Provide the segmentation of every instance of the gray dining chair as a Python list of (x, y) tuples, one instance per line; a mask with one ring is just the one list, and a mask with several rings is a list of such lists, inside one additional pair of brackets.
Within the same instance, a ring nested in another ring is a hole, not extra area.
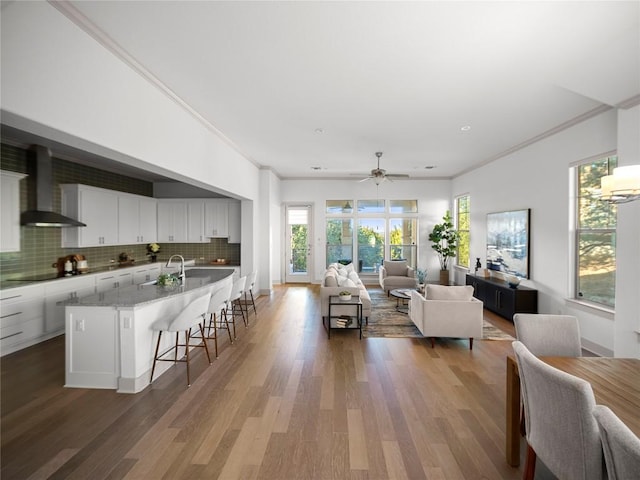
[(594, 410), (593, 414), (598, 424), (604, 452), (605, 463), (609, 480), (626, 480), (640, 478), (640, 440), (608, 407), (601, 405), (597, 405)]
[(592, 413), (595, 406), (595, 398), (590, 384), (586, 381), (550, 366), (532, 354), (522, 342), (516, 341), (512, 343), (517, 361), (525, 409), (527, 449), (524, 480), (532, 480), (535, 475), (536, 460), (539, 458), (556, 477), (565, 480), (601, 480), (606, 478), (605, 474), (601, 442), (597, 423)]
[(557, 356), (578, 357), (582, 355), (582, 349), (579, 325), (576, 317), (568, 315), (536, 314), (526, 314), (518, 313), (513, 316), (517, 340), (521, 341), (528, 349), (532, 353), (537, 356)]

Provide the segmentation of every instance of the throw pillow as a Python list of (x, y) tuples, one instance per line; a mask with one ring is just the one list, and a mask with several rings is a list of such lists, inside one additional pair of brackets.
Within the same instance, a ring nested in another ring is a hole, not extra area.
[(357, 273), (352, 271), (352, 272), (349, 273), (348, 278), (354, 282), (357, 285), (361, 283), (361, 281)]
[(354, 267), (352, 263), (350, 263), (344, 266), (345, 269), (348, 273), (349, 274), (356, 271), (355, 270)]
[(388, 276), (407, 276), (407, 265), (406, 261), (384, 261), (384, 267)]
[(464, 286), (454, 286), (432, 285), (427, 284), (425, 298), (428, 300), (447, 300), (466, 301), (470, 301), (473, 296), (474, 287), (470, 285)]
[(338, 277), (338, 286), (341, 287), (356, 287), (356, 285), (353, 281), (346, 277)]

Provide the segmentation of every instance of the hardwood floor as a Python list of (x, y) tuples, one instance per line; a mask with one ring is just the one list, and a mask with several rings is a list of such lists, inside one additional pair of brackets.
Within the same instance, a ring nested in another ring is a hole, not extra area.
[[(200, 348), (194, 359), (191, 388), (186, 387), (185, 364), (177, 364), (140, 394), (130, 395), (104, 390), (64, 389), (64, 336), (2, 358), (1, 479), (352, 479), (518, 479), (523, 470), (509, 467), (505, 460), (505, 355), (512, 350), (510, 341), (476, 341), (471, 352), (467, 341), (447, 339), (438, 341), (434, 350), (426, 339), (359, 339), (356, 331), (333, 331), (329, 341), (319, 317), (318, 286), (278, 286), (270, 297), (257, 298), (258, 317), (252, 315), (249, 329), (240, 326), (235, 344), (222, 343), (220, 357), (209, 367)], [(487, 313), (487, 320), (513, 334), (513, 324)]]

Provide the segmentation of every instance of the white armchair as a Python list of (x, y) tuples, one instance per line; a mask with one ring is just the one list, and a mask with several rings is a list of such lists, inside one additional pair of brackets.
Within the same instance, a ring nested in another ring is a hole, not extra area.
[(450, 286), (426, 285), (425, 296), (416, 291), (411, 291), (410, 308), (410, 318), (418, 328), (423, 336), (431, 338), (432, 347), (435, 347), (435, 337), (470, 338), (470, 349), (473, 349), (473, 338), (482, 338), (483, 326), (483, 303), (473, 296), (473, 286)]
[(388, 295), (391, 290), (396, 289), (414, 289), (418, 287), (418, 281), (415, 275), (414, 269), (409, 266), (406, 261), (389, 261), (385, 260), (379, 270), (379, 283), (382, 288)]

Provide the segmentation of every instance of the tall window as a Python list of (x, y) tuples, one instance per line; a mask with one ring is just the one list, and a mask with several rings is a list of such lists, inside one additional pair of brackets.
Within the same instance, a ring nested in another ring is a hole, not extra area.
[(327, 264), (336, 263), (340, 262), (346, 264), (353, 262), (353, 219), (349, 218), (327, 218), (326, 237), (327, 247), (326, 258)]
[(470, 199), (469, 195), (458, 196), (456, 200), (456, 224), (459, 235), (459, 239), (457, 247), (457, 265), (466, 268), (470, 268)]
[(617, 210), (616, 206), (600, 200), (594, 193), (600, 188), (600, 177), (610, 174), (617, 164), (617, 156), (611, 156), (580, 165), (576, 169), (577, 176), (576, 181), (577, 194), (576, 211), (576, 298), (600, 304), (610, 307), (615, 307), (616, 242)]

